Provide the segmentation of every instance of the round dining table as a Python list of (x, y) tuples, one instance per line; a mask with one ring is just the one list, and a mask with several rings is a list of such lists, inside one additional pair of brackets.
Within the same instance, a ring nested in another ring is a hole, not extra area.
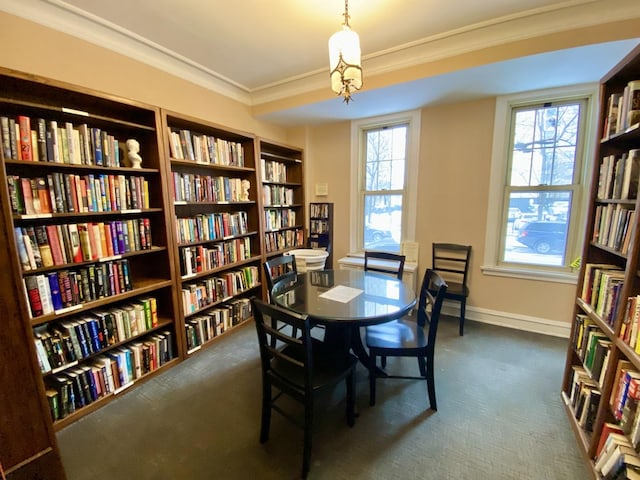
[(416, 303), (416, 295), (413, 288), (394, 277), (385, 274), (355, 270), (323, 270), (299, 273), (274, 284), (272, 292), (272, 300), (279, 306), (309, 317), (314, 325), (324, 326), (326, 330), (323, 341), (326, 349), (339, 361), (351, 350), (368, 369), (379, 369), (372, 363), (363, 345), (360, 333), (360, 327), (393, 321), (411, 312)]

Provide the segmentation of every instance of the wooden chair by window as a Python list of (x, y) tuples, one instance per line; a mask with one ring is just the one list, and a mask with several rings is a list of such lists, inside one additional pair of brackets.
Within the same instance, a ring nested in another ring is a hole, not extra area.
[[(307, 316), (299, 315), (275, 305), (268, 304), (254, 297), (252, 303), (259, 344), (262, 370), (262, 405), (260, 442), (264, 444), (269, 438), (271, 411), (274, 410), (304, 429), (302, 478), (306, 478), (309, 471), (311, 454), (314, 399), (319, 393), (333, 388), (342, 381), (346, 381), (346, 413), (348, 426), (353, 426), (355, 422), (355, 370), (357, 358), (350, 354), (343, 365), (338, 366), (323, 355), (310, 333), (310, 322)], [(304, 418), (302, 422), (285, 409), (286, 401), (282, 404), (277, 402), (283, 394), (301, 403), (304, 407)], [(289, 325), (294, 329), (302, 332), (300, 337), (296, 338), (272, 327), (273, 321)]]
[(441, 275), (447, 283), (448, 287), (445, 298), (460, 302), (459, 336), (464, 335), (464, 327), (466, 304), (466, 300), (469, 295), (468, 278), (468, 272), (472, 247), (469, 245), (463, 245), (447, 243), (433, 243), (432, 248), (433, 262), (432, 269)]
[[(397, 321), (366, 327), (366, 342), (372, 363), (376, 364), (376, 358), (381, 357), (381, 366), (386, 368), (386, 357), (417, 357), (420, 376), (388, 375), (383, 378), (423, 379), (427, 380), (427, 388), (430, 406), (433, 410), (437, 410), (434, 374), (434, 356), (436, 337), (442, 303), (448, 286), (441, 277), (432, 270), (428, 269), (425, 273), (421, 287), (417, 315), (407, 316)], [(375, 405), (376, 397), (376, 380), (384, 376), (370, 370), (370, 405)], [(436, 296), (432, 295), (431, 291), (437, 291)]]
[[(406, 256), (392, 253), (372, 251), (365, 251), (364, 262), (364, 271), (371, 271), (380, 272), (388, 274), (396, 275), (398, 279), (402, 280), (403, 273), (404, 269), (405, 257)], [(371, 260), (381, 260), (389, 263), (390, 267), (385, 268), (369, 263)]]

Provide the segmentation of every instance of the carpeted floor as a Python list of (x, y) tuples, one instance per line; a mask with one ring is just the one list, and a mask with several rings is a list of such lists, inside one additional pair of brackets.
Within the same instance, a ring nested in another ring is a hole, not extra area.
[[(353, 429), (345, 425), (343, 391), (339, 389), (318, 408), (310, 479), (340, 480), (345, 479), (403, 480), (422, 479), (510, 479), (580, 480), (589, 478), (561, 403), (560, 390), (567, 340), (467, 321), (464, 337), (458, 337), (456, 320), (442, 319), (436, 349), (436, 383), (439, 411), (427, 410), (426, 385), (423, 381), (389, 379), (379, 381), (377, 406), (368, 407), (368, 382), (364, 368), (358, 368), (357, 402), (360, 414)], [(57, 433), (68, 480), (261, 479), (286, 480), (300, 477), (303, 432), (274, 412), (269, 443), (259, 444), (260, 375), (255, 328), (247, 324), (196, 355)], [(415, 360), (390, 358), (388, 368), (418, 371)]]

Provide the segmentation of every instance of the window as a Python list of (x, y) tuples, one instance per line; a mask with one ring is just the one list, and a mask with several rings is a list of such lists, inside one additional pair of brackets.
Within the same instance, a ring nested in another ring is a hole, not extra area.
[(509, 272), (527, 276), (548, 276), (567, 281), (572, 278), (570, 265), (580, 254), (579, 236), (584, 212), (584, 199), (583, 190), (586, 183), (586, 158), (590, 158), (587, 139), (594, 136), (588, 133), (593, 127), (594, 116), (591, 110), (591, 101), (595, 94), (593, 89), (578, 88), (578, 92), (566, 90), (540, 92), (499, 99), (497, 103), (492, 172), (490, 210), (484, 271)]
[(353, 186), (352, 211), (357, 221), (352, 222), (352, 251), (375, 250), (399, 252), (402, 240), (413, 239), (415, 228), (415, 201), (417, 177), (417, 165), (419, 129), (419, 111), (352, 122), (352, 144), (356, 149), (352, 152), (353, 164), (356, 171), (352, 171)]

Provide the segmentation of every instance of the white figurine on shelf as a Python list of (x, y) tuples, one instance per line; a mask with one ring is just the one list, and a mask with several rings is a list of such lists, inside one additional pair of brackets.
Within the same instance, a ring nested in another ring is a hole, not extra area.
[(126, 142), (127, 149), (128, 151), (127, 156), (130, 163), (133, 168), (141, 168), (141, 164), (142, 160), (141, 156), (139, 154), (140, 146), (138, 141), (134, 139), (128, 139)]
[(243, 179), (241, 183), (241, 190), (240, 201), (249, 201), (249, 194), (250, 184), (249, 180)]

